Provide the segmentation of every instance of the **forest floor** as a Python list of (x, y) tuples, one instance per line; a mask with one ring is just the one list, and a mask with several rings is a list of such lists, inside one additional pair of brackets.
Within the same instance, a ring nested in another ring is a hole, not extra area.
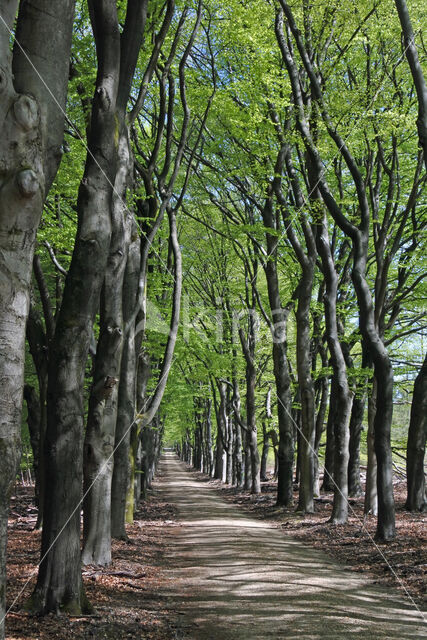
[(34, 506), (33, 488), (18, 486), (16, 494), (12, 499), (8, 530), (7, 605), (11, 610), (6, 619), (6, 640), (75, 640), (92, 639), (120, 640), (127, 638), (157, 640), (170, 640), (174, 635), (165, 595), (165, 580), (162, 570), (162, 558), (171, 531), (176, 524), (175, 510), (172, 505), (164, 502), (154, 492), (137, 512), (134, 524), (127, 528), (129, 542), (113, 541), (113, 563), (108, 567), (84, 567), (83, 576), (86, 593), (95, 610), (95, 615), (78, 617), (49, 615), (42, 617), (31, 615), (25, 611), (25, 602), (31, 594), (35, 584), (40, 551), (40, 532), (34, 530), (37, 512)]
[[(394, 541), (386, 544), (375, 543), (376, 518), (371, 516), (364, 517), (364, 497), (349, 499), (350, 506), (348, 524), (341, 526), (333, 526), (328, 521), (332, 513), (333, 492), (321, 492), (321, 496), (315, 500), (315, 514), (303, 514), (297, 511), (295, 506), (288, 508), (276, 506), (277, 483), (272, 481), (262, 482), (262, 495), (254, 495), (223, 484), (219, 481), (211, 480), (210, 484), (217, 489), (222, 497), (241, 507), (248, 513), (265, 520), (275, 522), (289, 535), (325, 552), (351, 569), (371, 577), (375, 583), (395, 586), (407, 597), (412, 598), (418, 606), (427, 608), (427, 513), (412, 513), (405, 510), (406, 490), (406, 483), (402, 480), (395, 482), (394, 489), (396, 516), (396, 537)], [(294, 492), (294, 505), (298, 504), (298, 492)], [(202, 474), (196, 474), (203, 478), (207, 478)]]
[[(396, 582), (381, 553), (385, 555), (413, 599), (422, 607), (426, 573), (426, 514), (409, 514), (403, 510), (403, 495), (397, 485), (397, 541), (380, 547), (380, 553), (364, 531), (361, 500), (352, 501), (353, 512), (348, 526), (336, 528), (326, 524), (331, 508), (332, 494), (324, 494), (316, 503), (316, 514), (308, 516), (275, 507), (275, 484), (267, 481), (260, 496), (239, 492), (169, 459), (162, 462), (154, 490), (138, 512), (133, 526), (128, 529), (130, 542), (113, 542), (113, 564), (107, 568), (87, 567), (83, 576), (87, 593), (97, 613), (90, 617), (49, 616), (41, 618), (26, 614), (23, 605), (35, 585), (41, 533), (34, 531), (36, 517), (31, 488), (19, 487), (12, 501), (9, 525), (7, 606), (13, 605), (6, 622), (8, 640), (63, 640), (142, 638), (154, 640), (193, 639), (292, 638), (287, 623), (293, 619), (299, 634), (303, 631), (306, 638), (360, 637), (381, 638), (421, 638), (413, 604), (405, 595), (397, 596)], [(311, 635), (307, 612), (303, 612), (303, 602), (314, 614), (322, 612), (319, 624), (327, 629), (324, 635)], [(347, 612), (351, 612), (352, 627), (340, 627), (334, 636), (330, 625), (348, 625)], [(398, 628), (403, 615), (409, 615), (407, 634)], [(335, 565), (336, 560), (361, 573), (350, 573)], [(375, 632), (365, 624), (368, 614), (376, 620)], [(370, 533), (374, 533), (373, 518), (364, 523)], [(392, 631), (383, 628), (384, 620), (392, 621)], [(292, 577), (283, 568), (294, 564)], [(363, 612), (358, 606), (364, 602), (368, 608)], [(339, 610), (334, 613), (338, 594)], [(372, 576), (367, 586), (365, 576)], [(375, 600), (375, 609), (368, 605)]]

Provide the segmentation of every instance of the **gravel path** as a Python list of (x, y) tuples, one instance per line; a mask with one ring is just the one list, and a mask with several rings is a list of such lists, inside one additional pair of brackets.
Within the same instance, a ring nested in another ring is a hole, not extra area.
[(235, 506), (225, 502), (208, 483), (196, 479), (172, 453), (166, 452), (161, 461), (161, 476), (154, 489), (177, 508), (179, 527), (174, 527), (165, 559), (166, 570), (171, 586), (168, 596), (170, 608), (177, 613), (178, 622), (174, 638), (190, 640), (258, 640), (270, 639), (302, 640), (375, 639), (401, 640), (415, 638), (427, 638), (427, 625), (409, 600), (394, 591), (374, 585), (361, 575), (348, 571), (319, 551), (306, 547), (269, 523), (246, 516)]

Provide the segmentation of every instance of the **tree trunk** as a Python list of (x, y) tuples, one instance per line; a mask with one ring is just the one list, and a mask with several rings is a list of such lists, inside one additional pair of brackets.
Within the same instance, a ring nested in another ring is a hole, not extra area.
[(349, 497), (359, 497), (363, 494), (360, 478), (360, 439), (363, 428), (363, 421), (366, 402), (366, 393), (363, 389), (358, 397), (358, 392), (356, 389), (356, 394), (353, 403), (349, 429), (350, 433), (349, 448), (348, 483)]
[(250, 311), (248, 321), (248, 337), (246, 338), (242, 329), (238, 329), (243, 352), (245, 357), (246, 367), (245, 377), (246, 381), (246, 449), (250, 455), (250, 476), (247, 468), (248, 456), (245, 457), (245, 489), (249, 489), (249, 476), (250, 478), (250, 489), (251, 493), (257, 494), (261, 492), (260, 478), (260, 459), (257, 440), (256, 407), (256, 370), (254, 360), (256, 336), (256, 330), (254, 314), (254, 307)]
[[(4, 638), (5, 573), (6, 536), (9, 494), (15, 475), (20, 446), (21, 414), (24, 380), (25, 327), (29, 309), (29, 290), (35, 241), (44, 199), (58, 168), (63, 135), (65, 98), (67, 90), (69, 56), (74, 9), (74, 0), (62, 0), (53, 7), (45, 0), (21, 2), (15, 32), (16, 37), (13, 55), (10, 48), (18, 2), (0, 2), (0, 12), (2, 19), (0, 26), (0, 84), (2, 88), (0, 104), (0, 132), (2, 143), (0, 154), (0, 292), (2, 303), (0, 307), (0, 378), (2, 382), (2, 397), (0, 401), (0, 455), (2, 462), (0, 477), (0, 637)], [(44, 83), (53, 90), (53, 98), (49, 95)]]
[(39, 389), (39, 396), (38, 400), (40, 409), (40, 416), (37, 451), (37, 465), (35, 489), (36, 504), (38, 508), (38, 513), (36, 525), (36, 529), (41, 528), (44, 499), (44, 448), (47, 420), (47, 397), (48, 375), (48, 362), (49, 340), (46, 334), (41, 316), (35, 308), (32, 301), (30, 308), (27, 324), (26, 334), (29, 347), (37, 374)]
[(371, 394), (368, 398), (368, 420), (367, 443), (367, 462), (366, 481), (364, 507), (364, 512), (366, 515), (371, 514), (376, 516), (378, 512), (377, 476), (377, 462), (375, 450), (374, 433), (374, 421), (376, 413), (377, 385), (375, 376), (372, 382)]
[[(301, 409), (293, 406), (292, 410), (292, 414), (294, 429), (294, 440), (296, 443), (296, 458), (295, 479), (295, 483), (299, 485), (300, 479), (301, 466), (300, 462), (301, 454)], [(293, 403), (298, 402), (300, 405), (299, 390), (298, 387), (294, 399)]]
[(309, 79), (312, 93), (317, 103), (328, 134), (335, 144), (351, 175), (359, 204), (360, 216), (359, 226), (355, 226), (351, 220), (347, 218), (327, 185), (324, 175), (324, 166), (321, 156), (313, 138), (306, 118), (298, 68), (284, 35), (283, 26), (283, 15), (277, 13), (276, 32), (283, 59), (287, 67), (292, 85), (293, 97), (297, 105), (298, 127), (303, 137), (315, 173), (316, 183), (328, 210), (342, 230), (351, 238), (353, 249), (352, 281), (356, 292), (359, 310), (359, 327), (373, 363), (378, 388), (377, 405), (374, 428), (375, 448), (378, 466), (377, 476), (378, 492), (378, 517), (376, 537), (380, 540), (387, 541), (393, 539), (395, 534), (395, 523), (391, 444), (390, 440), (393, 406), (393, 372), (389, 356), (376, 321), (372, 296), (366, 277), (371, 223), (371, 211), (363, 176), (356, 161), (329, 115), (323, 96), (322, 88), (288, 3), (280, 1)]
[(417, 94), (418, 106), (417, 128), (418, 132), (419, 144), (423, 150), (425, 166), (427, 171), (427, 87), (423, 72), (422, 66), (418, 57), (415, 35), (413, 31), (406, 0), (395, 0), (396, 9), (398, 13), (404, 39), (404, 51), (407, 58)]
[(262, 450), (261, 458), (260, 477), (261, 481), (265, 481), (268, 479), (267, 474), (267, 467), (269, 450), (270, 446), (268, 433), (267, 428), (265, 421), (263, 421), (262, 426), (263, 443)]
[[(130, 471), (127, 486), (125, 522), (129, 524), (133, 523), (134, 513), (139, 500), (139, 489), (140, 481), (143, 480), (144, 486), (143, 490), (144, 494), (148, 479), (146, 475), (143, 479), (138, 478), (138, 457), (141, 456), (141, 461), (146, 472), (148, 462), (146, 459), (147, 453), (145, 446), (150, 444), (150, 436), (146, 437), (144, 444), (144, 448), (141, 447), (141, 440), (142, 434), (147, 432), (148, 426), (134, 419), (131, 425), (130, 432), (129, 467)], [(143, 412), (147, 400), (146, 395), (148, 382), (151, 376), (151, 362), (149, 357), (144, 348), (140, 345), (138, 357), (136, 388), (136, 407), (138, 414)], [(136, 340), (138, 346), (140, 343), (143, 332), (142, 330)], [(144, 311), (141, 312), (141, 317), (145, 315), (145, 302), (144, 304)], [(191, 464), (191, 454), (188, 463)], [(191, 453), (191, 447), (189, 446), (190, 455)]]
[(2, 388), (0, 403), (0, 457), (1, 461), (0, 482), (0, 638), (4, 639), (5, 596), (6, 588), (6, 551), (8, 511), (10, 494), (15, 478), (20, 452), (21, 418), (24, 377), (25, 345), (25, 330), (29, 307), (29, 294), (32, 260), (35, 244), (36, 231), (40, 220), (44, 193), (44, 179), (42, 165), (42, 134), (40, 130), (40, 113), (39, 106), (35, 99), (15, 92), (11, 67), (10, 34), (8, 30), (13, 28), (17, 2), (0, 2), (0, 11), (7, 25), (0, 23), (0, 52), (1, 56), (0, 83), (2, 90), (0, 105), (0, 132), (2, 143), (0, 154), (0, 329), (0, 377)]
[(39, 466), (40, 456), (41, 415), (41, 406), (40, 399), (34, 387), (30, 385), (24, 385), (24, 399), (27, 405), (27, 422), (30, 436), (30, 440), (33, 457), (33, 467), (35, 479), (35, 493), (36, 503), (38, 506), (39, 494), (39, 480), (40, 470)]
[(322, 488), (325, 491), (334, 491), (334, 479), (335, 441), (334, 432), (335, 416), (337, 409), (337, 397), (336, 380), (332, 378), (330, 387), (328, 415), (326, 431), (326, 437), (325, 458), (323, 479)]
[(256, 494), (261, 492), (260, 479), (260, 460), (257, 439), (256, 412), (255, 396), (256, 376), (256, 370), (253, 364), (253, 360), (251, 357), (251, 362), (246, 364), (246, 412), (248, 445), (250, 453), (251, 493)]
[(233, 479), (233, 426), (232, 421), (228, 419), (228, 430), (231, 435), (228, 439), (227, 449), (226, 456), (226, 484), (232, 485)]
[(132, 222), (131, 235), (131, 242), (129, 248), (123, 286), (123, 317), (125, 330), (118, 395), (117, 419), (115, 437), (115, 448), (111, 495), (111, 534), (114, 539), (127, 539), (125, 525), (126, 500), (128, 481), (130, 474), (130, 430), (135, 414), (136, 392), (136, 364), (135, 323), (132, 319), (137, 295), (140, 266), (140, 240), (135, 222)]
[(207, 450), (208, 468), (207, 472), (212, 478), (214, 467), (213, 449), (212, 440), (212, 420), (211, 416), (212, 402), (210, 398), (207, 400), (206, 419), (206, 444)]
[(225, 478), (226, 484), (232, 485), (233, 479), (233, 462), (234, 440), (234, 435), (233, 422), (231, 418), (231, 401), (229, 393), (230, 390), (227, 384), (225, 403), (225, 414), (224, 419), (226, 435), (226, 480)]
[(415, 381), (412, 403), (407, 445), (407, 498), (405, 508), (411, 511), (423, 511), (427, 510), (427, 501), (425, 481), (424, 462), (427, 434), (427, 354)]
[(320, 495), (320, 483), (319, 452), (320, 444), (322, 435), (325, 429), (324, 422), (328, 404), (329, 386), (328, 376), (322, 376), (322, 378), (317, 381), (319, 384), (319, 391), (320, 397), (315, 424), (315, 452), (314, 463), (315, 467), (314, 474), (314, 495), (319, 498)]
[(126, 195), (132, 163), (127, 128), (123, 127), (119, 142), (119, 161), (115, 183), (112, 205), (112, 234), (108, 260), (101, 297), (100, 324), (100, 334), (97, 349), (84, 446), (84, 462), (83, 543), (82, 564), (108, 565), (111, 561), (111, 488), (114, 459), (114, 450), (118, 403), (118, 384), (120, 376), (123, 345), (123, 311), (122, 298), (123, 284), (131, 232), (130, 218), (132, 214), (126, 209)]
[(324, 298), (326, 333), (336, 390), (336, 408), (333, 427), (334, 439), (334, 499), (331, 520), (332, 524), (346, 524), (348, 517), (348, 466), (349, 424), (353, 397), (348, 384), (347, 369), (339, 338), (337, 318), (337, 301), (338, 279), (330, 247), (326, 215), (324, 215), (323, 222), (320, 232), (317, 236), (317, 243), (319, 254), (321, 258), (326, 288)]
[(200, 422), (197, 418), (198, 422), (194, 434), (194, 451), (193, 466), (195, 470), (200, 471), (202, 470), (202, 448), (201, 429)]
[(301, 405), (301, 428), (302, 432), (300, 443), (301, 450), (300, 455), (300, 479), (298, 509), (306, 513), (314, 513), (314, 462), (315, 428), (315, 405), (313, 380), (311, 374), (310, 339), (310, 324), (309, 315), (313, 283), (313, 273), (314, 263), (310, 262), (309, 268), (304, 269), (299, 288), (297, 314), (297, 361), (298, 383), (300, 389)]
[[(266, 233), (267, 250), (269, 257), (264, 267), (267, 283), (269, 302), (272, 319), (272, 350), (276, 391), (279, 434), (279, 442), (277, 460), (277, 505), (290, 506), (293, 501), (293, 479), (294, 445), (293, 426), (291, 414), (292, 406), (290, 383), (290, 377), (287, 354), (287, 323), (291, 307), (282, 308), (277, 269), (277, 235)], [(272, 230), (276, 230), (276, 220), (273, 214), (271, 198), (268, 198), (262, 213), (264, 225)]]
[(251, 454), (249, 442), (250, 440), (249, 435), (246, 430), (244, 433), (244, 483), (243, 487), (245, 491), (251, 491), (252, 482), (251, 461)]
[(215, 463), (215, 467), (214, 478), (223, 481), (224, 479), (224, 471), (225, 473), (224, 464), (224, 460), (225, 454), (223, 446), (221, 433), (218, 425), (217, 430), (216, 442)]
[(80, 548), (80, 506), (82, 494), (82, 465), (84, 421), (83, 391), (86, 365), (95, 316), (99, 306), (99, 297), (107, 262), (111, 231), (110, 213), (111, 209), (112, 184), (115, 177), (117, 126), (115, 116), (120, 57), (120, 39), (115, 2), (105, 0), (93, 9), (92, 15), (99, 62), (95, 93), (92, 105), (92, 116), (84, 176), (80, 185), (77, 204), (79, 224), (72, 260), (65, 284), (62, 305), (58, 316), (49, 364), (48, 421), (46, 437), (46, 496), (43, 520), (41, 563), (33, 599), (34, 608), (45, 612), (63, 610), (79, 613), (88, 609), (82, 586)]
[[(234, 458), (235, 478), (236, 486), (241, 489), (244, 485), (244, 476), (242, 444), (242, 431), (237, 415), (234, 422), (235, 433), (234, 448)], [(233, 375), (233, 404), (234, 410), (238, 412), (240, 417), (240, 396), (238, 384), (234, 372)]]

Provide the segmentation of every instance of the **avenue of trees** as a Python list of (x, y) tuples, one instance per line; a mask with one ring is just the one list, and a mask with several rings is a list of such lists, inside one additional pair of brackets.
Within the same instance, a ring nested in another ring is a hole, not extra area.
[[(292, 506), (298, 485), (297, 509), (310, 514), (322, 489), (334, 492), (330, 523), (337, 525), (347, 522), (350, 496), (365, 496), (365, 513), (377, 517), (377, 541), (386, 542), (395, 537), (393, 482), (393, 411), (397, 403), (412, 403), (400, 439), (407, 466), (407, 510), (427, 509), (424, 462), (427, 431), (426, 278), (427, 55), (422, 35), (425, 12), (421, 1), (345, 0), (340, 3), (273, 0), (57, 0), (0, 0), (0, 443), (0, 640), (4, 637), (6, 606), (6, 552), (8, 508), (21, 454), (21, 432), (31, 441), (38, 520), (43, 535), (37, 583), (27, 607), (36, 612), (91, 612), (82, 584), (81, 564), (109, 565), (112, 538), (126, 539), (126, 526), (150, 485), (163, 442), (173, 443), (182, 458), (207, 474), (257, 494), (274, 456), (278, 505)], [(80, 541), (81, 509), (83, 513), (83, 546)]]

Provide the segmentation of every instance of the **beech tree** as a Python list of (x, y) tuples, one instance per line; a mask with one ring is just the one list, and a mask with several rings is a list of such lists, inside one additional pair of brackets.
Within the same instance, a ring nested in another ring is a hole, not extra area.
[[(37, 475), (38, 525), (43, 524), (40, 570), (31, 605), (38, 613), (69, 611), (78, 615), (91, 609), (82, 588), (81, 563), (107, 565), (111, 560), (111, 536), (127, 540), (127, 526), (150, 486), (163, 442), (174, 442), (181, 457), (196, 469), (245, 491), (259, 493), (263, 482), (277, 480), (277, 505), (290, 508), (297, 490), (300, 510), (311, 513), (321, 492), (335, 491), (330, 523), (343, 524), (348, 519), (348, 495), (365, 496), (365, 514), (378, 515), (377, 538), (386, 541), (394, 537), (393, 472), (396, 420), (392, 414), (402, 388), (412, 396), (411, 418), (398, 446), (407, 448), (407, 509), (425, 511), (425, 363), (419, 362), (425, 328), (425, 96), (419, 10), (402, 2), (325, 4), (276, 0), (238, 0), (92, 1), (82, 5), (74, 17), (74, 2), (0, 2), (0, 108), (2, 132), (0, 185), (0, 373), (4, 388), (0, 406), (0, 639), (3, 631), (7, 508), (19, 458), (25, 331), (30, 354), (25, 391)], [(83, 551), (81, 555), (80, 520), (83, 502)], [(366, 478), (360, 468), (368, 455)]]
[(331, 215), (352, 240), (354, 255), (354, 263), (352, 275), (360, 310), (360, 328), (369, 348), (374, 363), (377, 387), (377, 404), (374, 422), (375, 451), (378, 463), (378, 492), (379, 505), (377, 537), (385, 540), (394, 538), (394, 510), (390, 440), (393, 401), (392, 400), (393, 376), (390, 359), (375, 320), (371, 295), (366, 278), (371, 211), (367, 197), (362, 176), (354, 157), (345, 141), (334, 126), (325, 102), (321, 86), (289, 5), (281, 0), (280, 4), (286, 17), (288, 27), (292, 34), (302, 62), (310, 81), (310, 87), (317, 102), (327, 131), (341, 153), (353, 178), (359, 204), (361, 220), (358, 227), (346, 217), (330, 190), (324, 177), (321, 158), (308, 126), (301, 95), (294, 56), (285, 39), (279, 15), (278, 24), (278, 41), (292, 84), (295, 102), (298, 110), (298, 125), (314, 165), (320, 192)]
[[(118, 383), (120, 379), (124, 332), (122, 291), (133, 226), (133, 211), (128, 205), (133, 179), (133, 162), (129, 127), (132, 121), (127, 114), (127, 107), (140, 49), (144, 40), (148, 6), (147, 2), (129, 3), (123, 32), (120, 37), (120, 67), (116, 114), (119, 122), (117, 157), (111, 206), (112, 231), (104, 281), (102, 286), (100, 316), (100, 336), (98, 341), (85, 437), (84, 450), (84, 543), (82, 558), (84, 564), (109, 564), (111, 560), (111, 488), (114, 460), (114, 450), (118, 403)], [(154, 73), (161, 46), (166, 36), (173, 14), (174, 3), (169, 2), (153, 51), (143, 75), (144, 81), (147, 86)], [(143, 100), (139, 99), (140, 109), (144, 104)], [(138, 114), (136, 109), (133, 118)]]
[(419, 143), (423, 151), (425, 165), (427, 171), (427, 87), (421, 64), (419, 60), (418, 50), (407, 4), (405, 0), (394, 0), (402, 29), (405, 51), (417, 94), (418, 104), (418, 113), (417, 126)]
[(1, 167), (0, 178), (1, 191), (0, 204), (0, 285), (2, 300), (0, 315), (0, 377), (3, 382), (0, 437), (2, 468), (0, 475), (0, 637), (4, 637), (6, 527), (10, 491), (14, 481), (19, 455), (22, 403), (24, 380), (24, 351), (25, 329), (29, 308), (29, 288), (36, 237), (44, 200), (54, 178), (60, 162), (63, 137), (65, 101), (67, 92), (69, 57), (74, 10), (74, 0), (65, 0), (57, 3), (53, 9), (44, 1), (20, 3), (17, 16), (18, 2), (0, 2), (0, 51), (2, 60), (0, 74)]
[(427, 436), (427, 424), (426, 413), (427, 395), (426, 391), (427, 379), (427, 355), (415, 380), (413, 397), (408, 435), (407, 448), (407, 495), (406, 508), (412, 511), (416, 510), (421, 511), (425, 511), (427, 507), (427, 499), (425, 482), (424, 461)]
[(88, 606), (83, 590), (80, 565), (80, 508), (82, 476), (83, 386), (86, 363), (100, 291), (107, 262), (111, 233), (110, 206), (117, 162), (116, 122), (115, 117), (120, 75), (120, 35), (115, 2), (106, 1), (96, 5), (89, 3), (92, 26), (97, 49), (98, 66), (95, 92), (93, 99), (86, 165), (77, 200), (79, 223), (72, 260), (65, 284), (62, 302), (55, 329), (49, 365), (48, 404), (48, 418), (46, 436), (46, 493), (44, 506), (41, 559), (37, 583), (32, 599), (33, 608), (40, 611), (57, 611), (61, 609), (78, 612), (87, 610)]

